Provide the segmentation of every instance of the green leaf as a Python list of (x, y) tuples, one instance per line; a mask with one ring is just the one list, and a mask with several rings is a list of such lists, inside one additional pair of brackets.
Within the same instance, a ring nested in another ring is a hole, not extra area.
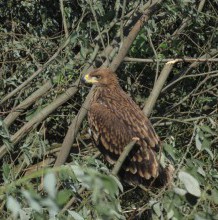
[(176, 160), (176, 156), (175, 155), (173, 146), (170, 144), (164, 143), (163, 146), (164, 150), (174, 159), (172, 160)]
[(161, 208), (160, 203), (157, 203), (153, 205), (153, 209), (159, 218), (161, 216), (162, 212)]
[(218, 190), (214, 189), (212, 189), (212, 198), (214, 202), (214, 203), (218, 205)]
[(18, 219), (17, 218), (21, 209), (21, 207), (17, 200), (15, 199), (11, 196), (9, 196), (7, 200), (7, 208), (11, 211), (14, 218), (14, 219)]
[(9, 177), (11, 170), (11, 169), (8, 163), (7, 164), (6, 162), (2, 164), (3, 176), (5, 181), (7, 181), (8, 180), (10, 176)]
[(167, 219), (172, 219), (172, 218), (174, 215), (174, 211), (171, 209), (167, 214)]
[(62, 206), (63, 205), (68, 201), (72, 194), (70, 190), (62, 190), (58, 192), (57, 195), (57, 201), (58, 205)]
[(206, 174), (202, 167), (198, 167), (197, 172), (201, 174), (201, 175), (205, 177), (206, 175)]
[(76, 165), (71, 165), (71, 167), (75, 175), (78, 180), (78, 181), (82, 182), (83, 180), (84, 175), (85, 175), (83, 170), (82, 170), (80, 166)]
[(74, 219), (75, 220), (84, 220), (84, 219), (81, 215), (74, 211), (68, 210), (68, 212)]
[[(205, 213), (202, 212), (199, 212), (198, 214), (195, 214), (194, 220), (205, 220), (209, 218), (204, 218), (207, 217), (205, 216)], [(210, 218), (209, 219), (210, 219)]]
[(209, 126), (204, 125), (200, 127), (201, 130), (212, 135), (216, 135), (216, 133), (214, 131), (213, 132)]
[(214, 157), (213, 153), (212, 152), (209, 148), (206, 148), (203, 150), (207, 151), (207, 152), (210, 156), (212, 160)]
[(178, 176), (180, 180), (185, 186), (186, 190), (191, 194), (197, 197), (200, 197), (201, 196), (201, 192), (200, 187), (198, 182), (193, 176), (186, 172), (182, 171), (180, 171), (178, 175)]
[(183, 189), (176, 187), (173, 189), (176, 194), (183, 196), (187, 193), (187, 191)]
[(165, 49), (169, 46), (168, 45), (167, 42), (162, 42), (159, 46), (160, 48)]
[(116, 177), (112, 175), (109, 177), (113, 178), (116, 183), (121, 191), (122, 193), (123, 191), (123, 186), (117, 177)]
[(210, 148), (211, 144), (211, 141), (206, 138), (204, 138), (202, 142), (202, 149), (209, 148)]
[(26, 198), (28, 202), (30, 207), (34, 210), (41, 213), (42, 212), (42, 208), (38, 202), (34, 199), (33, 199), (31, 195), (28, 191), (25, 190), (22, 192), (25, 197)]
[(202, 145), (198, 132), (195, 137), (196, 148), (200, 151), (202, 147)]
[(49, 173), (45, 175), (44, 180), (44, 187), (46, 191), (51, 198), (55, 198), (56, 194), (56, 178), (54, 173)]

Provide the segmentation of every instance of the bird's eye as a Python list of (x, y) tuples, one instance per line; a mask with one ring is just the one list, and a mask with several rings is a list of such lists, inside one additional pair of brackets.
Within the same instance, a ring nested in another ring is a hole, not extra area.
[(101, 79), (101, 76), (97, 75), (96, 77), (97, 79)]

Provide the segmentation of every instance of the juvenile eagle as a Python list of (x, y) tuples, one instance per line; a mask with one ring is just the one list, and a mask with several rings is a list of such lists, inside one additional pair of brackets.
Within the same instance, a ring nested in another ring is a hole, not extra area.
[(154, 186), (161, 186), (167, 184), (169, 177), (169, 168), (164, 168), (160, 165), (157, 157), (157, 153), (160, 148), (160, 140), (149, 120), (143, 113), (133, 100), (122, 89), (119, 84), (116, 74), (107, 68), (99, 68), (89, 73), (84, 76), (84, 81), (96, 85), (90, 104), (90, 108), (88, 112), (88, 120), (94, 142), (98, 148), (105, 157), (109, 163), (114, 164), (123, 151), (125, 146), (135, 137), (139, 139), (128, 156), (123, 164), (119, 174), (126, 182), (133, 183), (138, 183), (146, 185), (152, 184)]

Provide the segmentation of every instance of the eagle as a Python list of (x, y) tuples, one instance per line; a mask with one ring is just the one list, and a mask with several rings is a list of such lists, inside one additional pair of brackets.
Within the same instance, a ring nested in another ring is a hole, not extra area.
[(85, 82), (95, 85), (88, 112), (88, 121), (94, 143), (110, 164), (114, 164), (118, 159), (127, 144), (137, 137), (137, 141), (133, 148), (126, 158), (119, 172), (119, 176), (126, 182), (130, 184), (141, 184), (157, 187), (166, 185), (171, 177), (172, 167), (168, 166), (164, 168), (160, 163), (158, 153), (161, 148), (161, 142), (148, 118), (147, 118), (139, 107), (121, 87), (116, 74), (108, 68), (102, 67), (85, 74), (83, 78)]

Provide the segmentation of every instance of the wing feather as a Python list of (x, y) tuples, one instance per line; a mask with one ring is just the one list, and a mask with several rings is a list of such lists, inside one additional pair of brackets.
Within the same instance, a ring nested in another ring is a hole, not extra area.
[(120, 89), (117, 93), (115, 92), (111, 93), (113, 92), (104, 93), (104, 95), (99, 98), (100, 102), (108, 108), (118, 117), (118, 119), (123, 121), (129, 129), (130, 129), (140, 138), (145, 138), (148, 143), (149, 147), (151, 147), (158, 151), (160, 142), (159, 138), (153, 128), (149, 120), (135, 103), (124, 91)]
[[(140, 138), (138, 146), (134, 146), (133, 152), (129, 155), (124, 164), (124, 169), (134, 175), (138, 174), (146, 179), (150, 179), (152, 175), (152, 177), (156, 177), (158, 173), (158, 164), (156, 160), (156, 155), (150, 147), (151, 142), (149, 138), (148, 128), (145, 126), (144, 132), (141, 134), (141, 130), (136, 128), (137, 121), (128, 121), (123, 115), (119, 114), (113, 109), (104, 104), (100, 103), (93, 103), (89, 111), (89, 123), (93, 131), (98, 132), (98, 135), (93, 135), (98, 137), (98, 141), (95, 140), (96, 145), (99, 149), (106, 157), (109, 162), (113, 164), (119, 157), (122, 152), (124, 147), (131, 141), (134, 136)], [(141, 122), (140, 120), (139, 126), (141, 126)], [(132, 124), (134, 124), (134, 130)]]

